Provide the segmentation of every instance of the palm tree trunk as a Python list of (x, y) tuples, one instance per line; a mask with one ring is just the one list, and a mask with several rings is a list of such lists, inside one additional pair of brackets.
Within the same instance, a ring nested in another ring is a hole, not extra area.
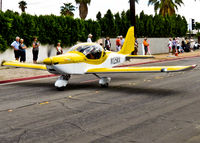
[(82, 2), (81, 1), (79, 8), (79, 12), (80, 18), (84, 20), (87, 16), (88, 12), (88, 8), (86, 3)]

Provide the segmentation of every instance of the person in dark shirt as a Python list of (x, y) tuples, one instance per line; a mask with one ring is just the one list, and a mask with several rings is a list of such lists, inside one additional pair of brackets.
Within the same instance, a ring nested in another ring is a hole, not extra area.
[(32, 45), (33, 47), (32, 51), (33, 55), (33, 63), (36, 64), (37, 62), (39, 51), (39, 49), (40, 43), (39, 43), (37, 38), (35, 37)]
[(19, 48), (21, 57), (20, 58), (20, 62), (25, 62), (26, 60), (26, 50), (25, 49), (27, 48), (25, 44), (24, 45), (24, 40), (22, 39), (20, 39), (20, 43)]
[(109, 50), (110, 52), (111, 48), (111, 42), (109, 37), (107, 37), (105, 41), (105, 50)]

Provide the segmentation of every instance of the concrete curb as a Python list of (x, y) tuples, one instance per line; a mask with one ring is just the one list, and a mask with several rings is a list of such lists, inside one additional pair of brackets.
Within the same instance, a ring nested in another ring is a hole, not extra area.
[[(198, 56), (183, 57), (170, 59), (159, 60), (147, 62), (140, 63), (134, 64), (129, 64), (118, 66), (115, 67), (122, 67), (135, 66), (154, 63), (159, 63), (169, 61), (173, 61), (183, 59), (191, 58), (200, 57), (200, 55), (196, 55)], [(6, 80), (0, 81), (0, 85), (1, 84), (16, 82), (29, 80), (40, 79), (42, 78), (55, 77), (59, 75), (50, 74), (48, 75), (36, 76), (32, 77), (20, 78), (16, 79)]]

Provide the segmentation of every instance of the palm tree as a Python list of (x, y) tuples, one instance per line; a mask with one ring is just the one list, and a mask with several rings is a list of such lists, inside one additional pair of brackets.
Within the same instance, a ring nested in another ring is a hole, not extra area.
[(154, 5), (154, 9), (156, 13), (159, 9), (159, 14), (160, 14), (164, 16), (166, 15), (170, 15), (170, 16), (174, 14), (175, 14), (176, 10), (178, 10), (178, 6), (181, 6), (183, 3), (184, 5), (183, 0), (149, 0), (148, 3), (148, 5)]
[(72, 5), (72, 3), (62, 3), (65, 5), (60, 7), (61, 9), (61, 13), (60, 11), (61, 15), (64, 15), (67, 16), (65, 15), (74, 16), (73, 10), (74, 12), (75, 10), (75, 6)]
[(131, 25), (134, 26), (136, 25), (135, 16), (135, 1), (137, 4), (139, 0), (129, 0), (130, 6), (130, 11), (131, 13), (130, 14), (131, 18), (130, 16), (131, 21)]
[(19, 8), (20, 8), (22, 12), (25, 12), (26, 7), (27, 9), (27, 5), (26, 1), (23, 1), (23, 0), (18, 3), (19, 4)]
[(88, 6), (86, 5), (90, 4), (91, 0), (76, 0), (74, 1), (78, 4), (80, 4), (79, 7), (79, 14), (81, 19), (85, 19), (87, 17), (88, 11)]

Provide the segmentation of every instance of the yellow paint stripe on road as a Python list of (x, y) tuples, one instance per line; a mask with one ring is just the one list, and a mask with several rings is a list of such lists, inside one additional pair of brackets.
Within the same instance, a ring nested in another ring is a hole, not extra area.
[(38, 103), (41, 105), (49, 104), (49, 102), (47, 101), (45, 102)]

